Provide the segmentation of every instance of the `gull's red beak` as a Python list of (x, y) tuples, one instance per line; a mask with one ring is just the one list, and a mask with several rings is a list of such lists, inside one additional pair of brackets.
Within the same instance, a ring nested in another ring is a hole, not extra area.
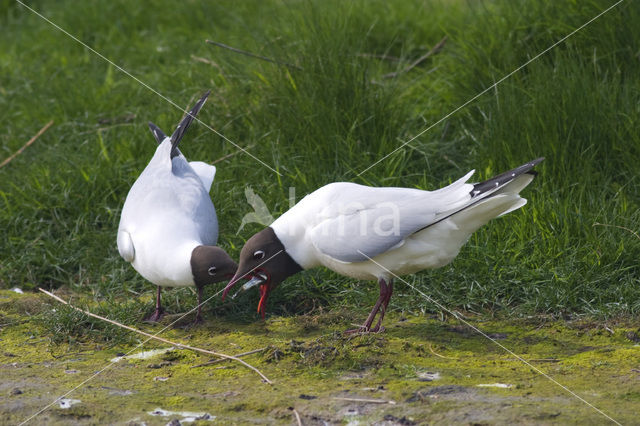
[(226, 296), (233, 286), (239, 281), (245, 277), (249, 273), (245, 273), (241, 275), (238, 273), (236, 273), (226, 286), (223, 291), (222, 298), (222, 300), (224, 300)]
[[(240, 280), (245, 278), (250, 280), (243, 286), (242, 290), (247, 290), (255, 286), (259, 285), (260, 295), (260, 299), (257, 310), (263, 319), (265, 318), (266, 302), (270, 289), (270, 274), (265, 270), (259, 267), (258, 269), (244, 273), (237, 273), (229, 282), (223, 291), (222, 299), (224, 299), (233, 286)], [(235, 298), (234, 294), (233, 298)]]
[[(251, 280), (243, 286), (242, 290), (246, 290), (255, 286), (265, 284), (269, 281), (269, 273), (260, 268), (254, 270), (243, 273), (236, 273), (233, 277), (229, 282), (223, 291), (222, 300), (224, 300), (227, 294), (231, 289), (238, 281), (242, 279), (246, 279)], [(233, 297), (235, 298), (235, 294)]]

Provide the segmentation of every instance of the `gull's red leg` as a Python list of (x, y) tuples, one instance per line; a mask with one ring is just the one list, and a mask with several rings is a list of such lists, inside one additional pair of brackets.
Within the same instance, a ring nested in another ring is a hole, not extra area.
[(388, 299), (391, 295), (387, 296), (389, 289), (385, 280), (381, 278), (379, 281), (380, 289), (380, 293), (379, 297), (377, 301), (364, 324), (360, 327), (356, 329), (351, 329), (344, 332), (347, 334), (362, 332), (369, 332), (372, 323), (379, 311), (382, 305), (386, 300), (388, 304)]
[(388, 284), (386, 294), (384, 299), (380, 308), (380, 315), (376, 326), (370, 331), (375, 332), (380, 332), (384, 331), (384, 327), (380, 327), (385, 314), (391, 297), (393, 292), (393, 279), (391, 279)]
[(203, 320), (201, 314), (203, 291), (204, 287), (202, 286), (198, 286), (197, 290), (198, 290), (197, 300), (198, 306), (197, 311), (193, 325), (198, 324), (199, 324), (203, 322)]
[(157, 288), (156, 304), (156, 308), (153, 314), (145, 319), (145, 321), (152, 322), (157, 322), (163, 317), (165, 313), (164, 310), (161, 305), (161, 288), (159, 285)]

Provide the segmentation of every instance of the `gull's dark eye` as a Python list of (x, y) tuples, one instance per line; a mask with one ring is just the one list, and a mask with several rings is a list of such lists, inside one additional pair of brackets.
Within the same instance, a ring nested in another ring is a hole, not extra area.
[(211, 266), (208, 270), (208, 274), (211, 276), (214, 276), (216, 273), (217, 268), (215, 266)]
[(257, 250), (253, 255), (254, 260), (260, 260), (264, 258), (265, 256), (265, 255), (264, 251), (260, 250)]

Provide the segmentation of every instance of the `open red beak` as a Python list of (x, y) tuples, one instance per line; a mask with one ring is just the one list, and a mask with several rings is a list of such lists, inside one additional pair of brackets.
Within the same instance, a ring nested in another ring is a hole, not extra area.
[(231, 279), (223, 290), (222, 298), (223, 302), (227, 294), (236, 283), (247, 275), (249, 273), (245, 273), (241, 275), (240, 276), (237, 272)]
[(263, 269), (259, 268), (248, 272), (243, 273), (245, 274), (238, 273), (231, 279), (223, 291), (223, 301), (227, 294), (231, 289), (238, 281), (242, 279), (246, 279), (251, 280), (243, 286), (242, 290), (247, 290), (255, 286), (260, 285), (268, 284), (269, 278), (268, 272)]
[(265, 318), (266, 302), (270, 290), (269, 285), (270, 278), (268, 272), (262, 269), (258, 269), (242, 274), (236, 274), (229, 282), (223, 291), (222, 300), (223, 300), (234, 285), (240, 280), (244, 278), (251, 280), (243, 286), (243, 290), (246, 290), (259, 284), (260, 294), (260, 299), (257, 310), (261, 315), (263, 319)]

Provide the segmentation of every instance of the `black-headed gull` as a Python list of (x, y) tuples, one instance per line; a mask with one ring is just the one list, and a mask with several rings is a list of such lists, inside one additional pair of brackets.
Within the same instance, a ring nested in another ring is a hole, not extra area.
[(218, 225), (215, 209), (209, 194), (216, 170), (214, 166), (201, 162), (188, 162), (177, 147), (189, 126), (207, 99), (208, 91), (182, 120), (171, 137), (167, 137), (155, 124), (148, 124), (159, 145), (149, 163), (130, 189), (123, 207), (117, 237), (117, 244), (120, 255), (127, 261), (146, 279), (158, 286), (155, 311), (147, 320), (158, 321), (163, 315), (160, 296), (162, 287), (196, 286), (198, 290), (198, 310), (195, 322), (201, 321), (201, 306), (203, 289), (205, 285), (229, 279), (235, 273), (237, 266), (224, 250), (216, 246), (218, 235)]
[[(527, 203), (518, 193), (533, 180), (535, 173), (532, 168), (544, 159), (540, 158), (484, 182), (475, 184), (467, 183), (474, 171), (442, 189), (430, 191), (408, 188), (376, 188), (343, 182), (328, 184), (308, 195), (265, 229), (252, 236), (241, 249), (238, 270), (226, 287), (222, 298), (241, 278), (251, 278), (242, 289), (259, 285), (261, 295), (258, 310), (264, 318), (265, 302), (270, 291), (286, 278), (304, 269), (324, 266), (340, 274), (357, 279), (378, 280), (380, 288), (379, 298), (364, 324), (357, 331), (380, 331), (383, 317), (392, 294), (394, 277), (443, 266), (451, 262), (474, 231), (492, 219), (510, 212)], [(376, 327), (370, 328), (378, 312), (379, 317)]]

